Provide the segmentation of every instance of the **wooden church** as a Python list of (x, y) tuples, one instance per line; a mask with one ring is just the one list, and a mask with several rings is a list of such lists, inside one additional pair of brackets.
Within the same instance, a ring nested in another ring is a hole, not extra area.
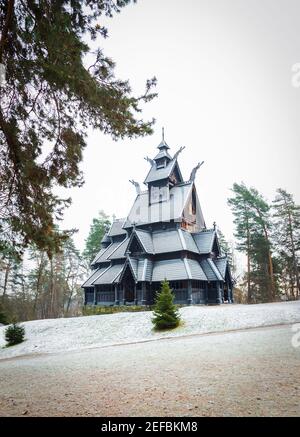
[(176, 304), (217, 304), (233, 302), (233, 283), (226, 255), (221, 253), (216, 229), (207, 229), (205, 224), (194, 181), (200, 162), (192, 171), (188, 180), (184, 182), (178, 162), (178, 156), (184, 148), (180, 148), (172, 157), (163, 136), (156, 155), (153, 159), (145, 158), (150, 163), (150, 169), (144, 182), (147, 188), (143, 192), (136, 181), (129, 181), (135, 186), (137, 194), (128, 216), (124, 219), (115, 220), (102, 240), (100, 250), (91, 264), (92, 273), (83, 285), (85, 296), (85, 305), (150, 305), (154, 303), (156, 291), (160, 288), (160, 282), (167, 278), (174, 293)]

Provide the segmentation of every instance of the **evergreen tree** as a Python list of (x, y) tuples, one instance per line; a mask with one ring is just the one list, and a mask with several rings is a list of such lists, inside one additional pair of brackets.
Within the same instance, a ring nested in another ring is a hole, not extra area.
[(218, 240), (222, 255), (227, 254), (229, 253), (230, 249), (229, 245), (222, 231), (218, 228), (217, 231)]
[(227, 257), (231, 272), (233, 276), (236, 271), (236, 263), (234, 251), (234, 247), (232, 242), (230, 243), (226, 240), (225, 236), (219, 228), (217, 228), (217, 230), (218, 240), (221, 252), (222, 255), (226, 255)]
[(70, 199), (59, 198), (52, 190), (56, 186), (65, 188), (81, 186), (83, 182), (80, 165), (85, 144), (85, 135), (89, 126), (100, 130), (116, 139), (127, 137), (131, 138), (151, 134), (154, 120), (144, 122), (140, 117), (140, 104), (150, 101), (154, 96), (152, 89), (156, 82), (155, 78), (147, 81), (145, 93), (140, 96), (133, 96), (128, 81), (117, 79), (114, 75), (115, 62), (104, 54), (100, 47), (92, 51), (88, 42), (107, 36), (107, 29), (102, 26), (104, 16), (111, 17), (129, 4), (131, 0), (68, 0), (56, 1), (48, 0), (34, 1), (9, 0), (0, 2), (0, 63), (6, 67), (6, 81), (0, 85), (0, 251), (5, 249), (9, 241), (21, 254), (24, 247), (34, 244), (50, 256), (60, 248), (62, 243), (71, 233), (66, 231), (60, 232), (54, 225), (55, 220), (62, 218), (63, 209), (70, 204)]
[(24, 341), (25, 333), (25, 328), (15, 323), (13, 323), (13, 324), (7, 327), (5, 331), (5, 339), (7, 343), (7, 346), (12, 346), (20, 343)]
[(174, 302), (174, 297), (171, 289), (170, 289), (168, 281), (164, 280), (161, 284), (161, 289), (157, 294), (155, 306), (154, 311), (154, 316), (152, 322), (156, 330), (172, 329), (177, 327), (180, 323), (180, 316), (176, 307), (173, 302)]
[(110, 227), (111, 223), (108, 216), (103, 212), (105, 211), (100, 211), (97, 218), (93, 219), (88, 236), (85, 243), (85, 248), (83, 252), (83, 258), (87, 260), (88, 264), (89, 265), (95, 257), (99, 251), (101, 246), (101, 241), (104, 235)]
[(274, 231), (273, 236), (275, 243), (276, 249), (278, 253), (281, 270), (281, 281), (286, 290), (289, 297), (296, 300), (300, 295), (300, 206), (296, 205), (292, 195), (282, 189), (278, 189), (277, 194), (273, 202), (273, 209)]
[(248, 297), (248, 303), (256, 301), (274, 301), (277, 291), (276, 280), (274, 270), (274, 262), (272, 254), (271, 239), (271, 229), (272, 225), (270, 217), (270, 207), (268, 204), (255, 188), (248, 188), (243, 184), (237, 184), (235, 183), (232, 190), (235, 196), (227, 200), (232, 209), (235, 219), (236, 231), (235, 235), (238, 241), (237, 249), (247, 254), (247, 272), (246, 276)]

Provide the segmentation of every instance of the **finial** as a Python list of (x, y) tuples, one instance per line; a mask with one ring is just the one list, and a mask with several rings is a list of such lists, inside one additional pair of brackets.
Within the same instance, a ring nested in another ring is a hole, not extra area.
[(143, 158), (152, 165), (156, 164), (155, 163), (155, 161), (147, 156), (148, 157)]
[(164, 127), (162, 127), (162, 140), (164, 143)]
[(141, 191), (139, 183), (133, 180), (129, 180), (129, 182), (135, 186), (137, 195), (139, 195)]
[(173, 158), (174, 159), (172, 160), (177, 159), (178, 155), (184, 150), (185, 146), (182, 147), (182, 145), (179, 150), (174, 154)]
[(190, 176), (189, 181), (194, 181), (195, 179), (196, 173), (199, 168), (203, 165), (204, 161), (200, 162), (202, 163), (199, 162), (196, 167), (194, 167), (192, 171)]

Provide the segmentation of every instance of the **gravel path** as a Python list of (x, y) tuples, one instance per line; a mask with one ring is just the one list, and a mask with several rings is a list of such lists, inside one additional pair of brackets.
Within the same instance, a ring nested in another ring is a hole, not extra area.
[(293, 334), (291, 326), (268, 327), (240, 331), (160, 340), (151, 342), (106, 347), (48, 355), (22, 357), (0, 361), (0, 415), (57, 416), (138, 416), (142, 415), (173, 416), (300, 416), (300, 348), (292, 347), (291, 339)]

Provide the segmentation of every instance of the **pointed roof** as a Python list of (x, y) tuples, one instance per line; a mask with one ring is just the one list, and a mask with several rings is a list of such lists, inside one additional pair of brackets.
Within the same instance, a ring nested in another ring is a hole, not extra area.
[(82, 284), (82, 287), (85, 288), (93, 286), (94, 281), (104, 273), (108, 268), (109, 267), (102, 267), (102, 268), (94, 270), (92, 272), (88, 279)]
[(169, 178), (171, 174), (175, 168), (176, 166), (179, 176), (180, 182), (183, 182), (183, 180), (179, 166), (177, 162), (177, 159), (171, 159), (165, 167), (161, 167), (157, 168), (155, 161), (152, 165), (145, 180), (144, 181), (145, 184), (156, 181)]
[(121, 272), (122, 272), (124, 264), (117, 264), (109, 266), (95, 281), (94, 279), (93, 285), (108, 284), (112, 283), (117, 282)]
[[(148, 159), (152, 164), (144, 183), (147, 184), (150, 182), (158, 181), (160, 180), (169, 178), (172, 172), (176, 169), (178, 173), (179, 179), (179, 183), (183, 182), (183, 180), (177, 160), (178, 155), (183, 149), (182, 147), (173, 157), (169, 154), (168, 150), (170, 149), (164, 138), (164, 127), (162, 130), (162, 140), (158, 146), (159, 152), (154, 158), (153, 160)], [(162, 165), (158, 165), (161, 163), (158, 161), (161, 161)], [(162, 159), (165, 158), (165, 160)]]
[(155, 161), (165, 157), (169, 159), (170, 160), (172, 160), (172, 158), (168, 152), (168, 148), (169, 150), (170, 148), (167, 144), (164, 139), (164, 134), (163, 132), (163, 137), (161, 142), (157, 147), (159, 150), (159, 152), (154, 158)]
[[(163, 148), (159, 151), (159, 152), (154, 158), (155, 162), (156, 161), (162, 158), (167, 158), (168, 160), (172, 160), (172, 158), (168, 152), (167, 149)], [(159, 145), (158, 147), (159, 149), (161, 145)], [(168, 145), (167, 147), (169, 148)]]

